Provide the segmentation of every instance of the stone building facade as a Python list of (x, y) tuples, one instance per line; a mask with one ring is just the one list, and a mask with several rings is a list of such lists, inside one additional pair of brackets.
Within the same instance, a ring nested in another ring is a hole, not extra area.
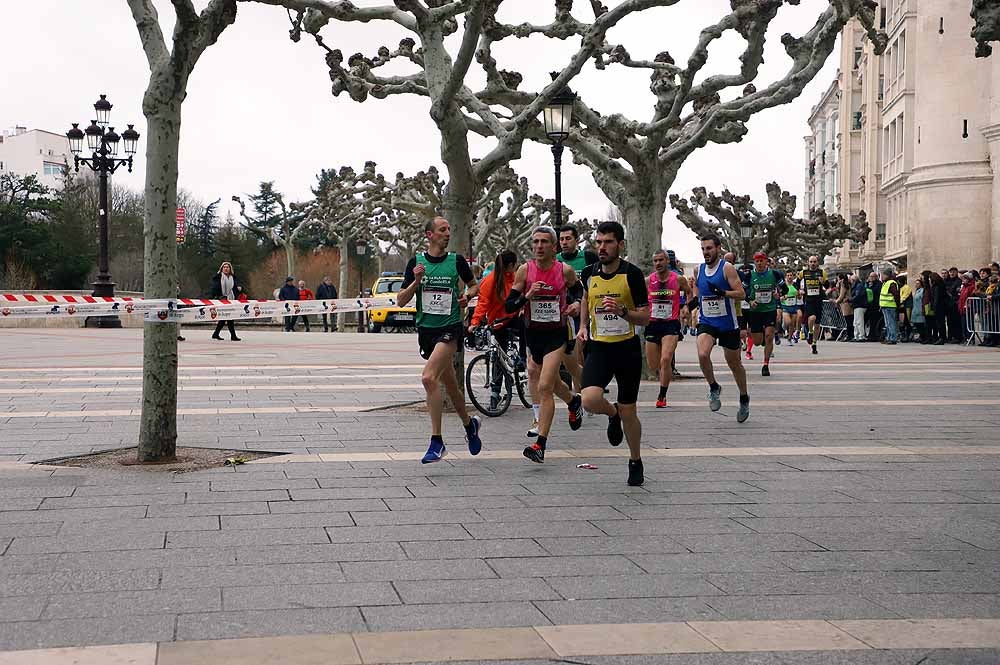
[(839, 213), (852, 219), (864, 210), (873, 233), (863, 246), (844, 245), (831, 259), (836, 266), (849, 269), (886, 260), (909, 272), (948, 267), (979, 267), (1000, 257), (1000, 58), (974, 58), (968, 2), (961, 0), (881, 0), (881, 16), (890, 44), (883, 56), (876, 56), (859, 25), (847, 25), (842, 35), (841, 61), (836, 83), (839, 93)]

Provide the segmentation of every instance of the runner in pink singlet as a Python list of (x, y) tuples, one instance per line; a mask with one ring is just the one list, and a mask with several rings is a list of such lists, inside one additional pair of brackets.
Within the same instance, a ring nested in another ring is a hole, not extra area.
[(647, 361), (650, 368), (658, 367), (660, 384), (656, 407), (663, 408), (667, 406), (666, 395), (673, 372), (673, 357), (681, 334), (680, 315), (680, 299), (683, 292), (690, 301), (691, 296), (690, 289), (686, 278), (670, 269), (668, 256), (663, 249), (656, 251), (653, 256), (654, 271), (647, 280), (650, 309), (650, 323), (645, 329)]

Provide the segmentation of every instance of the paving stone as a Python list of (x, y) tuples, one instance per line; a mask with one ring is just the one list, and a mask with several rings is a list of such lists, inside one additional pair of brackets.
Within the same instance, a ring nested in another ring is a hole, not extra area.
[(499, 558), (490, 560), (490, 566), (502, 577), (541, 577), (589, 575), (619, 575), (641, 573), (641, 569), (625, 557), (616, 555), (603, 556), (593, 555), (591, 556), (555, 556), (535, 558)]
[(118, 591), (112, 592), (61, 594), (52, 596), (43, 613), (45, 619), (58, 619), (96, 617), (129, 616), (144, 614), (174, 614), (187, 612), (221, 610), (221, 591), (217, 587), (203, 589), (186, 589)]
[(58, 554), (55, 562), (49, 565), (52, 570), (75, 570), (118, 571), (138, 569), (165, 568), (214, 565), (218, 566), (236, 563), (236, 550), (231, 548), (179, 548), (177, 549), (165, 549), (95, 552), (78, 552)]
[[(43, 595), (0, 597), (0, 622), (31, 621), (39, 618), (47, 602), (47, 598)], [(6, 579), (1, 579), (0, 584), (6, 583)]]
[(554, 522), (512, 522), (502, 523), (464, 524), (465, 529), (476, 539), (508, 539), (569, 536), (604, 536), (608, 534), (589, 523), (577, 520), (567, 520)]
[(644, 598), (718, 595), (722, 593), (719, 589), (706, 581), (703, 577), (695, 575), (658, 575), (642, 574), (620, 575), (613, 574), (598, 576), (546, 576), (547, 583), (564, 598), (577, 600), (617, 598)]
[(117, 616), (110, 618), (63, 619), (0, 623), (0, 650), (11, 650), (34, 649), (46, 647), (81, 646), (101, 644), (125, 644), (143, 642), (168, 641), (174, 639), (176, 615), (143, 615), (139, 616)]
[(219, 586), (226, 588), (242, 586), (257, 586), (317, 584), (325, 584), (344, 581), (344, 577), (339, 565), (335, 563), (311, 563), (299, 564), (239, 565), (172, 568), (163, 569), (160, 587), (165, 589), (176, 588), (197, 588)]
[(393, 584), (405, 604), (434, 603), (465, 603), (546, 600), (558, 599), (562, 597), (542, 580), (535, 578), (521, 579), (485, 579), (451, 580), (397, 581)]
[(15, 510), (0, 512), (0, 524), (58, 522), (82, 520), (124, 519), (145, 517), (146, 508), (141, 506), (133, 507), (124, 507), (76, 509)]
[(606, 520), (594, 521), (593, 524), (609, 535), (661, 535), (700, 534), (751, 533), (750, 529), (734, 520), (722, 519), (692, 519), (688, 520), (674, 519), (661, 519), (627, 520)]
[(675, 519), (752, 517), (753, 515), (747, 510), (748, 506), (740, 504), (691, 504), (620, 506), (615, 508), (631, 519), (643, 520), (650, 519)]
[(275, 529), (336, 526), (354, 526), (354, 522), (349, 514), (345, 512), (335, 513), (302, 513), (255, 515), (221, 516), (221, 525), (223, 530), (242, 530)]
[(163, 548), (164, 533), (147, 533), (125, 534), (106, 533), (86, 536), (82, 535), (43, 537), (16, 537), (7, 549), (7, 554), (35, 554), (65, 552), (81, 552), (119, 550), (141, 550)]
[(377, 487), (330, 488), (322, 489), (291, 489), (289, 493), (293, 501), (335, 500), (354, 499), (389, 498), (413, 498), (413, 494), (406, 487), (396, 486), (382, 486)]
[(60, 535), (95, 534), (102, 533), (138, 533), (176, 531), (219, 531), (219, 518), (215, 516), (128, 519), (100, 520), (96, 521), (68, 521), (64, 523), (59, 531)]
[(256, 530), (244, 529), (234, 529), (212, 532), (201, 531), (183, 532), (171, 532), (167, 534), (166, 548), (201, 547), (214, 547), (259, 546), (304, 543), (324, 543), (330, 541), (322, 527), (314, 528), (273, 528)]
[(963, 572), (929, 572), (866, 571), (849, 573), (835, 572), (800, 572), (783, 574), (762, 572), (745, 573), (711, 573), (706, 575), (706, 579), (727, 593), (751, 595), (778, 594), (885, 593), (938, 593), (959, 592), (1000, 593), (1000, 574), (995, 571)]
[(480, 510), (485, 509), (513, 509), (524, 513), (526, 505), (516, 496), (509, 496), (500, 495), (496, 496), (432, 498), (413, 498), (409, 499), (397, 498), (385, 498), (385, 504), (393, 511), (416, 511), (433, 512), (439, 510), (449, 510), (459, 508)]
[(445, 580), (457, 580), (495, 578), (498, 574), (482, 559), (456, 559), (440, 565), (432, 560), (400, 561), (341, 562), (341, 567), (346, 580), (352, 581)]
[(161, 494), (131, 494), (103, 496), (74, 496), (59, 498), (47, 498), (43, 500), (41, 509), (64, 509), (97, 508), (184, 504), (186, 497), (185, 493)]
[(273, 586), (240, 586), (223, 588), (223, 606), (226, 611), (272, 609), (295, 609), (303, 607), (317, 608), (328, 607), (351, 607), (365, 605), (396, 605), (400, 603), (399, 597), (391, 584), (387, 582), (343, 582), (330, 584), (292, 584)]
[(430, 542), (426, 541), (404, 542), (400, 543), (409, 558), (422, 561), (434, 561), (445, 559), (481, 558), (488, 559), (503, 557), (534, 557), (546, 556), (547, 552), (532, 539), (500, 539), (498, 540), (474, 540)]
[(30, 536), (55, 536), (60, 530), (61, 525), (57, 523), (17, 523), (13, 524), (0, 524), (0, 539)]
[(1000, 613), (1000, 594), (994, 593), (920, 593), (902, 594), (864, 593), (866, 598), (899, 616), (907, 618), (996, 618)]
[(277, 545), (264, 547), (242, 547), (237, 549), (235, 557), (240, 564), (253, 565), (275, 563), (302, 563), (352, 561), (374, 561), (403, 559), (407, 557), (397, 542), (367, 542), (360, 543)]
[(788, 567), (772, 554), (767, 552), (711, 552), (713, 553), (647, 554), (628, 555), (630, 559), (648, 573), (696, 573), (742, 571), (746, 572), (757, 571), (789, 571)]
[(257, 491), (221, 491), (187, 492), (187, 503), (218, 503), (260, 501), (283, 501), (289, 499), (289, 492), (285, 490), (261, 490)]
[(386, 504), (382, 499), (344, 499), (338, 500), (290, 501), (275, 501), (269, 503), (270, 511), (273, 514), (308, 513), (339, 513), (370, 511), (388, 511)]
[(643, 598), (635, 599), (564, 600), (560, 601), (538, 601), (534, 604), (554, 625), (579, 624), (617, 623), (626, 619), (630, 622), (648, 623), (693, 620), (717, 620), (722, 618), (720, 614), (707, 605), (704, 599), (694, 598)]
[(147, 510), (147, 516), (151, 518), (158, 517), (174, 517), (216, 515), (234, 515), (267, 514), (269, 510), (267, 502), (246, 502), (240, 503), (189, 504), (173, 505), (150, 505)]
[(489, 602), (487, 603), (415, 604), (392, 606), (366, 607), (361, 608), (370, 631), (390, 631), (459, 628), (490, 628), (494, 627), (547, 625), (550, 621), (529, 602)]
[(707, 598), (706, 603), (728, 619), (737, 620), (778, 620), (793, 617), (797, 619), (843, 619), (848, 618), (869, 619), (898, 618), (900, 615), (875, 602), (849, 594), (805, 595), (763, 595), (741, 596), (721, 596), (717, 598)]
[(483, 518), (473, 510), (455, 509), (457, 510), (440, 510), (426, 513), (419, 511), (351, 512), (350, 516), (358, 526), (400, 525), (427, 524), (469, 523), (482, 522)]
[(422, 498), (469, 497), (498, 496), (524, 496), (532, 494), (526, 488), (520, 485), (507, 483), (484, 483), (469, 485), (458, 485), (450, 484), (442, 486), (434, 485), (414, 485), (408, 487), (413, 497)]
[(366, 630), (366, 624), (357, 608), (309, 608), (308, 609), (264, 610), (198, 613), (181, 615), (177, 621), (177, 640), (220, 639), (265, 636), (343, 633)]
[(819, 545), (800, 536), (792, 534), (766, 534), (742, 533), (740, 534), (711, 534), (691, 535), (681, 534), (674, 536), (674, 540), (684, 547), (693, 552), (762, 552), (813, 551), (821, 549)]
[(337, 543), (348, 542), (376, 542), (399, 541), (435, 540), (459, 540), (471, 538), (469, 533), (460, 526), (450, 525), (417, 525), (411, 526), (331, 527), (326, 529), (331, 542)]
[(49, 571), (43, 574), (20, 574), (6, 575), (0, 579), (0, 596), (20, 596), (78, 592), (119, 591), (146, 589), (156, 589), (159, 585), (159, 572), (155, 570), (103, 571), (84, 570), (63, 571)]
[(170, 494), (181, 492), (206, 492), (210, 489), (208, 482), (163, 482), (153, 479), (148, 482), (138, 483), (102, 483), (79, 486), (73, 495), (77, 497), (84, 496), (110, 496), (130, 494), (148, 495), (161, 493)]

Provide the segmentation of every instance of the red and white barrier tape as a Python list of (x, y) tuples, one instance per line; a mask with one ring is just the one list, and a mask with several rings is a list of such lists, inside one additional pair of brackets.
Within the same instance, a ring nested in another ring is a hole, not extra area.
[[(247, 320), (288, 316), (332, 314), (366, 311), (381, 308), (396, 308), (395, 298), (360, 298), (352, 299), (294, 301), (249, 301), (245, 302), (211, 301), (220, 304), (209, 304), (179, 308), (170, 307), (147, 311), (145, 315), (145, 321), (179, 323), (234, 320)], [(187, 298), (177, 302), (183, 304)]]

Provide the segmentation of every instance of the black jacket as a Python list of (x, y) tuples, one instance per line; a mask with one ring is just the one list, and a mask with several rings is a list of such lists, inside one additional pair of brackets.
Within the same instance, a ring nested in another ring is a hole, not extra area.
[[(212, 280), (210, 298), (221, 299), (224, 297), (222, 292), (221, 281), (222, 275), (221, 273), (216, 273)], [(234, 272), (232, 275), (234, 283), (233, 292), (237, 299), (243, 290), (242, 284)]]
[(852, 286), (851, 297), (851, 306), (857, 308), (868, 308), (867, 295), (867, 288), (865, 283), (859, 280)]
[(293, 285), (285, 284), (279, 291), (279, 300), (286, 301), (296, 301), (300, 299), (299, 289)]
[(328, 285), (325, 283), (321, 283), (316, 290), (316, 299), (321, 300), (328, 300), (337, 299), (338, 297), (336, 286), (332, 284)]

